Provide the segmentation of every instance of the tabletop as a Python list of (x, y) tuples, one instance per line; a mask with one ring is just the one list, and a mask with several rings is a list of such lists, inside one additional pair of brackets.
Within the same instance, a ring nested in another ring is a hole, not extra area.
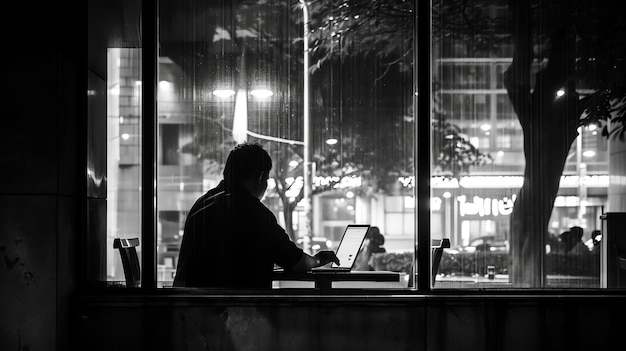
[(401, 280), (401, 273), (397, 272), (387, 271), (340, 271), (334, 272), (330, 271), (300, 272), (302, 273), (287, 272), (283, 270), (275, 270), (273, 273), (273, 281), (307, 281), (314, 282), (315, 289), (325, 290), (333, 288), (333, 282), (363, 282), (376, 283), (383, 282), (400, 284)]

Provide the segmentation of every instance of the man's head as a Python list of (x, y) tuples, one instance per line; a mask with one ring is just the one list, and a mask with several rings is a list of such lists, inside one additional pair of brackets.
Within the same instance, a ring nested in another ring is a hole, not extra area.
[(268, 153), (263, 149), (261, 145), (253, 143), (244, 143), (236, 146), (229, 154), (224, 171), (224, 179), (229, 186), (243, 186), (254, 196), (261, 199), (267, 188), (267, 182), (272, 165), (272, 160)]

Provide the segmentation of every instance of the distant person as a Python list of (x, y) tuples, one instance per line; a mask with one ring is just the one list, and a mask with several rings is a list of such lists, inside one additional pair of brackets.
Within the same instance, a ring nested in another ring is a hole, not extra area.
[(229, 154), (223, 174), (224, 178), (216, 188), (210, 190), (196, 201), (190, 210), (186, 219), (178, 264), (173, 287), (257, 288), (272, 288), (272, 273), (275, 264), (289, 271), (301, 272), (332, 262), (340, 263), (333, 251), (323, 250), (312, 256), (305, 253), (291, 240), (286, 232), (278, 223), (274, 214), (260, 202), (265, 193), (272, 164), (269, 154), (258, 144), (245, 143), (236, 146)]
[(379, 227), (373, 225), (368, 232), (366, 238), (369, 239), (369, 243), (370, 253), (383, 253), (387, 251), (383, 246), (385, 243), (385, 238), (380, 231)]
[(589, 250), (582, 240), (583, 234), (583, 230), (580, 226), (575, 226), (570, 228), (570, 230), (563, 233), (559, 236), (561, 247), (561, 252), (565, 253), (576, 254), (582, 254), (589, 253)]
[(385, 238), (380, 232), (379, 227), (375, 226), (371, 226), (368, 231), (365, 238), (363, 246), (356, 259), (355, 266), (355, 270), (362, 271), (374, 271), (375, 267), (371, 263), (371, 259), (373, 254), (386, 252), (386, 250), (383, 246), (385, 242)]
[(591, 236), (591, 250), (595, 252), (599, 250), (601, 245), (602, 235), (601, 231), (596, 229), (592, 231)]

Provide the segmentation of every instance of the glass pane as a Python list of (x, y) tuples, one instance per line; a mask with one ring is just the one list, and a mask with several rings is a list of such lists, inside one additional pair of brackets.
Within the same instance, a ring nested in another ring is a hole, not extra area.
[[(107, 278), (112, 284), (123, 283), (125, 279), (124, 270), (119, 250), (114, 248), (114, 239), (120, 239), (141, 238), (141, 118), (141, 49), (117, 48), (109, 48), (107, 52), (107, 181)], [(135, 248), (141, 263), (141, 244)]]
[[(413, 187), (407, 180), (413, 176), (414, 131), (412, 62), (413, 2), (398, 2), (392, 11), (377, 11), (375, 6), (349, 6), (345, 3), (330, 1), (310, 2), (305, 9), (301, 3), (274, 0), (257, 2), (198, 2), (160, 1), (160, 35), (158, 125), (158, 267), (160, 286), (170, 286), (176, 269), (188, 211), (197, 199), (220, 182), (227, 157), (235, 145), (244, 141), (259, 143), (271, 154), (273, 164), (268, 188), (262, 201), (273, 213), (292, 241), (309, 253), (325, 248), (335, 249), (347, 224), (366, 223), (378, 227), (385, 240), (376, 255), (396, 255), (373, 264), (373, 254), (363, 253), (368, 268), (403, 273), (402, 287), (407, 285), (404, 278), (412, 269), (414, 241)], [(348, 284), (341, 287), (378, 287), (377, 283)], [(388, 209), (388, 196), (400, 200)]]
[[(141, 134), (142, 108), (141, 63), (142, 59), (141, 10), (141, 1), (130, 0), (122, 2), (90, 1), (88, 5), (88, 95), (89, 107), (87, 115), (88, 135), (87, 185), (88, 228), (84, 248), (85, 266), (88, 272), (87, 282), (117, 286), (127, 284), (120, 250), (113, 247), (116, 239), (137, 239), (138, 246), (127, 249), (136, 253), (141, 261), (141, 189)], [(130, 281), (139, 283), (138, 271)]]
[(624, 142), (615, 137), (624, 130), (617, 116), (624, 113), (624, 41), (615, 42), (624, 32), (617, 17), (604, 2), (553, 7), (551, 2), (535, 2), (434, 0), (433, 5), (433, 68), (432, 189), (433, 203), (431, 219), (432, 238), (450, 238), (451, 247), (444, 250), (434, 288), (599, 288), (601, 279), (602, 213), (608, 211), (625, 212), (624, 184), (618, 182), (625, 173), (623, 157)]

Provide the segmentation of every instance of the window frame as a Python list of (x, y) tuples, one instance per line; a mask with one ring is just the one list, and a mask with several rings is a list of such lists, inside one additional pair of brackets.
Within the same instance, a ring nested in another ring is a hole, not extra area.
[[(310, 289), (301, 289), (296, 291), (289, 289), (271, 290), (271, 295), (354, 295), (361, 296), (442, 295), (446, 294), (461, 295), (516, 295), (535, 294), (547, 296), (555, 294), (578, 295), (585, 293), (604, 295), (612, 293), (609, 289), (552, 289), (548, 291), (540, 287), (521, 289), (517, 288), (485, 290), (462, 288), (447, 289), (435, 288), (431, 285), (432, 259), (431, 248), (431, 219), (430, 202), (432, 190), (430, 185), (431, 173), (431, 127), (429, 118), (415, 118), (414, 136), (415, 140), (414, 153), (415, 185), (413, 189), (413, 196), (415, 203), (414, 213), (415, 275), (412, 287), (399, 289), (332, 289), (328, 292), (322, 292)], [(159, 1), (150, 1), (142, 0), (142, 96), (141, 100), (142, 106), (141, 134), (143, 139), (141, 153), (141, 233), (142, 252), (141, 259), (141, 293), (152, 294), (165, 289), (158, 288), (157, 273), (157, 240), (156, 236), (157, 222), (157, 189), (155, 183), (157, 177), (158, 123), (157, 119), (159, 38), (158, 31)], [(432, 76), (431, 58), (432, 52), (431, 15), (432, 1), (421, 1), (413, 0), (415, 4), (414, 27), (413, 87), (415, 93), (413, 98), (414, 116), (430, 115), (432, 100), (431, 80)], [(190, 289), (168, 289), (164, 292), (171, 293), (185, 292), (190, 293), (197, 292), (208, 295), (267, 295), (269, 291)], [(623, 291), (613, 291), (618, 295)]]
[[(142, 0), (142, 99), (142, 111), (141, 132), (143, 140), (141, 154), (141, 241), (142, 245), (141, 266), (141, 289), (145, 292), (154, 292), (158, 290), (157, 271), (157, 240), (156, 236), (157, 220), (157, 187), (149, 185), (154, 183), (157, 176), (158, 158), (158, 118), (158, 75), (159, 39), (158, 16), (159, 1), (150, 1)], [(414, 234), (417, 279), (409, 285), (414, 287), (398, 289), (346, 289), (349, 294), (357, 292), (365, 294), (378, 293), (386, 294), (399, 292), (424, 294), (433, 291), (430, 281), (431, 275), (430, 210), (430, 185), (428, 181), (418, 181), (413, 189), (415, 205)], [(429, 57), (431, 48), (430, 41), (431, 21), (430, 16), (431, 2), (415, 1), (414, 28), (414, 92), (414, 115), (429, 114), (430, 108), (430, 86), (431, 74), (430, 59), (419, 60), (419, 53), (428, 53), (423, 57)], [(416, 142), (413, 152), (418, 156), (414, 159), (416, 171), (415, 179), (430, 179), (430, 128), (429, 119), (417, 118), (414, 134)], [(418, 21), (418, 13), (428, 13), (422, 20)], [(339, 292), (343, 289), (332, 289), (332, 293)], [(311, 290), (305, 289), (305, 294), (311, 294)], [(273, 290), (277, 295), (282, 292)], [(418, 40), (419, 37), (428, 40)], [(219, 294), (225, 293), (220, 290)]]

